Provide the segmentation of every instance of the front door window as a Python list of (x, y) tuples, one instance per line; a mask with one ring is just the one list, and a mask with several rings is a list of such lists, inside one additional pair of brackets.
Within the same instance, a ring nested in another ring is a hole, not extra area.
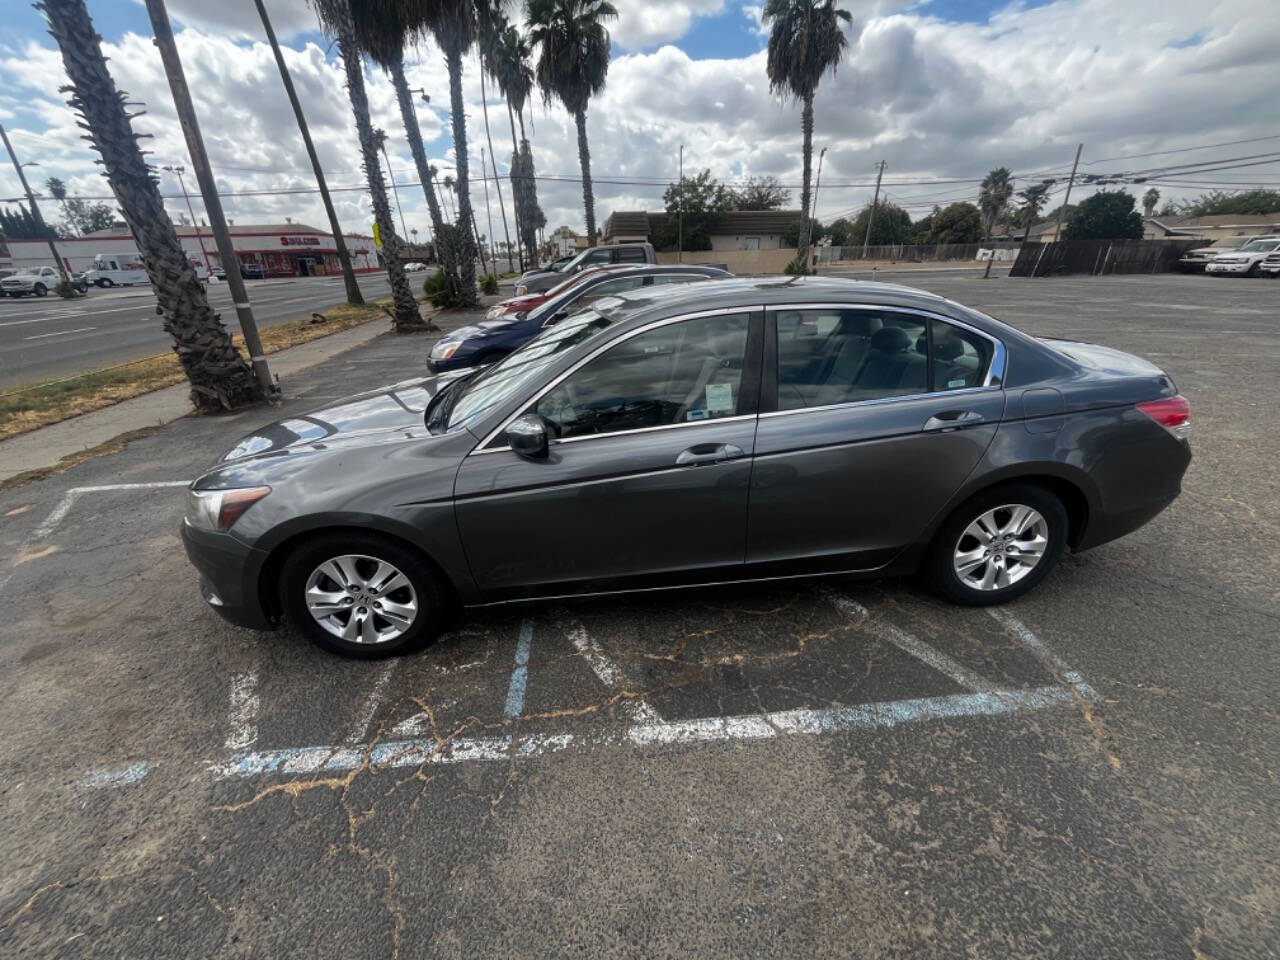
[(537, 401), (533, 410), (545, 419), (554, 436), (563, 439), (725, 418), (745, 411), (742, 393), (743, 366), (746, 353), (749, 313), (697, 318), (667, 325), (630, 337), (580, 368)]

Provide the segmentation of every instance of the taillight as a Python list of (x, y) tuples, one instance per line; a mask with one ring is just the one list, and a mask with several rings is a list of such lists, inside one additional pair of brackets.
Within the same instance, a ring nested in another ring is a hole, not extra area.
[(1189, 439), (1191, 432), (1190, 408), (1187, 399), (1180, 395), (1138, 403), (1137, 408), (1180, 439)]

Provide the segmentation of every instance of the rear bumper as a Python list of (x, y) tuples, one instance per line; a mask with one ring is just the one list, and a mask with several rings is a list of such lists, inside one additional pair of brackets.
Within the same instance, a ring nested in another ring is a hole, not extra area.
[[(1075, 548), (1078, 553), (1124, 536), (1142, 527), (1172, 504), (1181, 492), (1181, 481), (1191, 461), (1190, 443), (1165, 434), (1156, 442), (1143, 444), (1140, 459), (1130, 464), (1133, 472), (1127, 482), (1110, 481), (1102, 484), (1103, 502), (1092, 508), (1083, 534)], [(1151, 425), (1163, 433), (1163, 428)]]
[(276, 619), (263, 606), (259, 588), (260, 576), (268, 556), (265, 552), (249, 547), (228, 534), (199, 530), (183, 522), (181, 533), (188, 558), (199, 574), (201, 594), (210, 607), (225, 619), (236, 625), (258, 630), (272, 630), (276, 625)]

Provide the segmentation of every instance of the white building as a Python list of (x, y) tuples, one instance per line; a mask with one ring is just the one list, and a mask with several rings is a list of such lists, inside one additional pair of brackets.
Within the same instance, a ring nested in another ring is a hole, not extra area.
[[(230, 225), (232, 242), (241, 263), (261, 266), (266, 277), (340, 274), (341, 270), (332, 236), (329, 232), (301, 224)], [(122, 224), (81, 237), (54, 241), (68, 271), (78, 272), (89, 268), (97, 254), (138, 255), (138, 250), (126, 226)], [(55, 265), (46, 240), (8, 239), (0, 243), (0, 266), (15, 269)], [(222, 264), (209, 228), (175, 225), (180, 241), (193, 261), (205, 263), (213, 270)], [(355, 271), (367, 272), (379, 269), (372, 236), (353, 234), (343, 236)]]

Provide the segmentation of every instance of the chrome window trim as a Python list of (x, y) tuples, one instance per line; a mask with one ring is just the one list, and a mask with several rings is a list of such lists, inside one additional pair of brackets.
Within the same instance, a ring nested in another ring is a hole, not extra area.
[[(926, 309), (869, 303), (800, 302), (781, 304), (770, 304), (765, 309), (769, 311), (814, 309), (871, 310), (925, 316), (935, 320), (953, 325), (985, 338), (993, 344), (993, 355), (982, 384), (978, 387), (964, 388), (971, 390), (1002, 384), (1007, 377), (1007, 351), (1002, 341), (991, 334), (964, 321)], [(961, 392), (936, 390), (932, 393), (948, 394)], [(866, 403), (878, 401), (853, 401), (853, 403)], [(906, 397), (893, 397), (884, 399), (906, 399)], [(913, 396), (931, 395), (927, 393)]]
[(891, 396), (810, 407), (804, 407), (766, 412), (758, 415), (761, 419), (848, 408), (887, 404), (902, 401), (996, 392), (1004, 388), (998, 385), (990, 385), (943, 391), (937, 391)]
[[(467, 456), (509, 451), (510, 447), (496, 447), (490, 449), (486, 446), (495, 439), (532, 403), (536, 402), (583, 366), (608, 350), (642, 333), (676, 323), (705, 317), (743, 313), (749, 314), (765, 309), (761, 304), (713, 309), (692, 312), (658, 320), (639, 327), (599, 346), (518, 405), (516, 410), (478, 444)], [(552, 441), (557, 444), (584, 439), (594, 439), (651, 430), (700, 425), (708, 423), (721, 423), (746, 417), (755, 418), (758, 414), (751, 414), (704, 421), (692, 421), (687, 423), (662, 425), (655, 427), (591, 435)]]

